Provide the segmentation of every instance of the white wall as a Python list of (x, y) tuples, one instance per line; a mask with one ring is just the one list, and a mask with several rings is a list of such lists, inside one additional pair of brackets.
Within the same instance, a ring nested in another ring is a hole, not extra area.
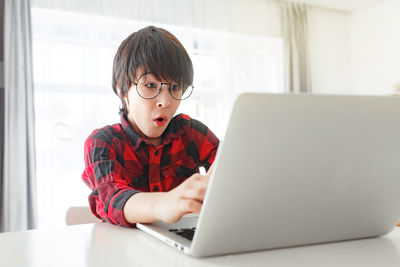
[(395, 90), (395, 84), (400, 84), (400, 1), (388, 1), (378, 5), (353, 13), (351, 17), (352, 41), (352, 55), (353, 89), (353, 93), (382, 94), (392, 94)]
[[(353, 92), (352, 59), (351, 51), (352, 51), (351, 13), (343, 11), (339, 11), (310, 6), (308, 10), (309, 28), (309, 39), (311, 71), (312, 85), (314, 93), (332, 94), (350, 94)], [(262, 0), (252, 0), (250, 1), (232, 0), (229, 5), (230, 30), (237, 32), (267, 35), (274, 37), (280, 37), (280, 2), (275, 0), (268, 1)]]
[(314, 7), (308, 8), (309, 30), (309, 40), (311, 67), (312, 89), (313, 93), (336, 94), (346, 94), (350, 93), (352, 88), (351, 61), (351, 57), (350, 53), (351, 47), (350, 18), (350, 13)]
[(389, 0), (368, 8), (352, 12), (345, 12), (313, 7), (309, 7), (309, 22), (310, 54), (313, 92), (317, 93), (340, 94), (378, 94), (382, 95), (393, 94), (396, 90), (400, 91), (400, 0)]

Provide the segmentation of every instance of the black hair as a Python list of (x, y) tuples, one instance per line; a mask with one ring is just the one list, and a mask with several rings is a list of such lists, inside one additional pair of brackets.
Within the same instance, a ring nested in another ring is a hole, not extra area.
[(120, 45), (114, 59), (113, 66), (112, 87), (117, 96), (119, 87), (122, 106), (119, 111), (126, 114), (126, 102), (121, 98), (127, 94), (131, 86), (135, 81), (137, 74), (136, 72), (139, 67), (142, 67), (146, 73), (152, 73), (158, 80), (172, 80), (182, 84), (183, 88), (186, 88), (193, 83), (193, 68), (191, 60), (186, 50), (177, 38), (169, 32), (164, 29), (152, 26), (148, 26), (128, 36)]

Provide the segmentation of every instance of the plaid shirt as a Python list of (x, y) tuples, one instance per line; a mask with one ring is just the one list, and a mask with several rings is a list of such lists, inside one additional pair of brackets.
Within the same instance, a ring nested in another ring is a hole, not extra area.
[(127, 200), (137, 192), (161, 192), (170, 191), (199, 170), (199, 167), (204, 166), (207, 170), (214, 160), (219, 142), (218, 138), (202, 123), (183, 114), (179, 114), (172, 119), (162, 136), (162, 145), (156, 147), (137, 134), (129, 124), (125, 116), (121, 116), (121, 124), (116, 124), (95, 130), (86, 140), (84, 149), (85, 169), (81, 177), (92, 191), (88, 199), (93, 214), (105, 221), (125, 226), (131, 226), (126, 221), (123, 214), (123, 208)]

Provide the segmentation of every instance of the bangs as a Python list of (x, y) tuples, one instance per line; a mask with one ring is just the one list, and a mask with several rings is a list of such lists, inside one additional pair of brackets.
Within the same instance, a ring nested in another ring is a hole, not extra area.
[(131, 58), (127, 61), (129, 65), (127, 74), (131, 81), (135, 81), (136, 77), (145, 73), (136, 73), (138, 68), (142, 67), (146, 73), (152, 73), (157, 79), (169, 81), (170, 80), (176, 81), (186, 87), (193, 83), (193, 67), (189, 56), (184, 48), (177, 38), (167, 31), (162, 29), (154, 29), (154, 27), (148, 27), (138, 32), (133, 49), (130, 54)]

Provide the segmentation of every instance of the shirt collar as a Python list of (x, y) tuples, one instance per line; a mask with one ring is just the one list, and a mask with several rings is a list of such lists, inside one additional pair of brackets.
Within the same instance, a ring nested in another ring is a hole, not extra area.
[[(162, 145), (165, 145), (169, 143), (174, 139), (182, 135), (184, 131), (183, 126), (188, 123), (183, 123), (184, 120), (180, 118), (181, 114), (178, 115), (173, 117), (168, 126), (162, 135)], [(149, 145), (153, 145), (138, 134), (132, 127), (129, 123), (127, 119), (126, 114), (121, 114), (121, 124), (123, 129), (128, 136), (131, 140), (135, 150), (139, 148), (142, 143)]]

